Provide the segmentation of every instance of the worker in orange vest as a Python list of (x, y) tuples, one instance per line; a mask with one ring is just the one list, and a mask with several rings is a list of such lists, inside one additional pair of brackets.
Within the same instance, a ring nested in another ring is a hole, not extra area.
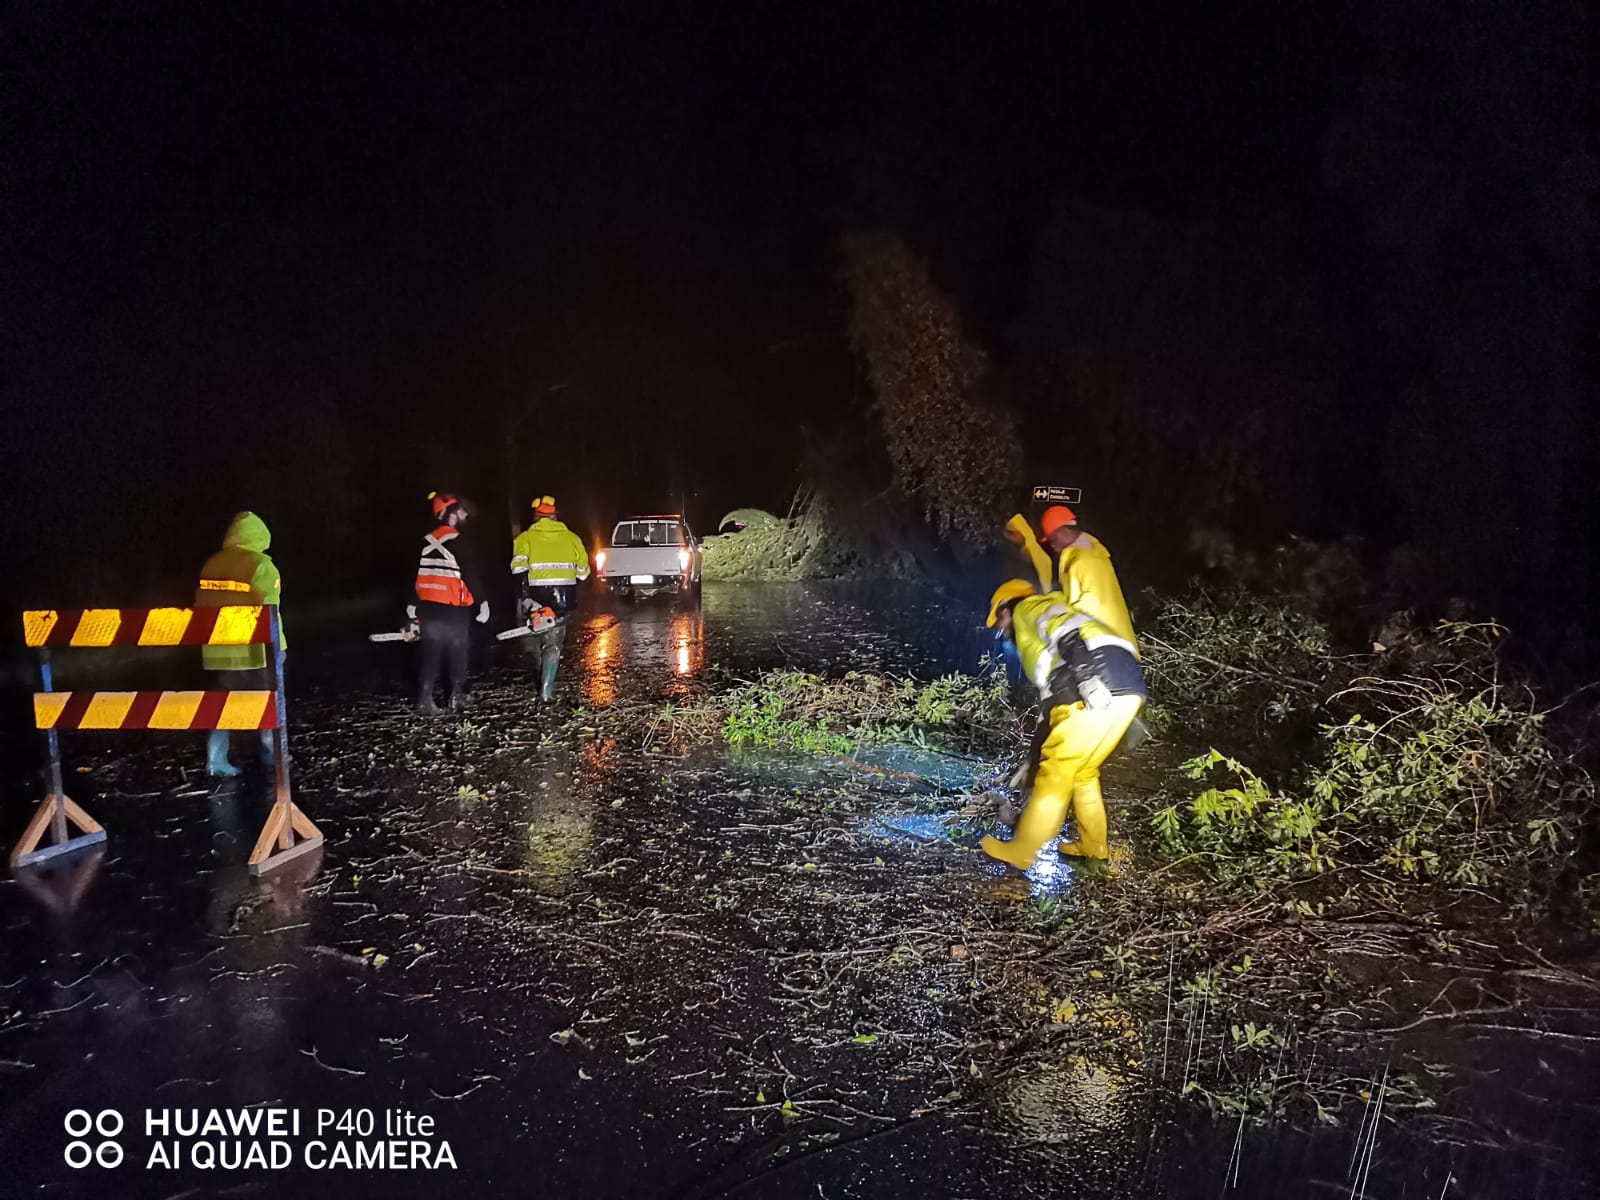
[(468, 702), (466, 687), (469, 639), (474, 607), (479, 625), (490, 620), (490, 610), (473, 554), (459, 534), (472, 512), (467, 503), (452, 493), (429, 493), (436, 526), (425, 537), (415, 580), (417, 602), (406, 611), (420, 625), (421, 665), (416, 711), (422, 715), (436, 715), (441, 711), (434, 700), (441, 664), (445, 666), (448, 679), (450, 709), (459, 709)]

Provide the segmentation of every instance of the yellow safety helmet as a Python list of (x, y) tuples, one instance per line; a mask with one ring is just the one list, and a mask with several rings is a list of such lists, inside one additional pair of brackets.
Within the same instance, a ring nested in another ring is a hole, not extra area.
[(1003, 605), (1036, 594), (1034, 585), (1023, 579), (1011, 579), (1000, 585), (993, 594), (986, 624), (991, 629), (997, 623), (999, 610)]

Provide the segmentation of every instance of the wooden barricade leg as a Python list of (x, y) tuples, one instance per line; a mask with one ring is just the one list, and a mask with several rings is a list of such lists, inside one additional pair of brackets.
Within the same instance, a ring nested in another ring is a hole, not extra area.
[[(108, 838), (104, 828), (71, 799), (58, 793), (52, 793), (41, 802), (23, 835), (11, 852), (10, 865), (14, 868), (26, 868), (103, 843)], [(53, 842), (40, 848), (39, 844), (48, 828), (53, 832)], [(81, 832), (75, 836), (66, 836), (68, 821)]]
[(260, 875), (274, 870), (286, 863), (323, 845), (325, 839), (319, 828), (294, 804), (284, 781), (280, 786), (275, 800), (249, 858), (248, 870), (253, 875)]
[(271, 641), (267, 654), (269, 675), (276, 702), (276, 724), (272, 731), (275, 783), (275, 800), (249, 859), (248, 870), (253, 875), (265, 874), (323, 845), (325, 839), (320, 830), (293, 802), (289, 783), (289, 756), (282, 654), (277, 609), (273, 606), (271, 613)]
[[(40, 804), (10, 856), (10, 865), (15, 869), (33, 866), (104, 843), (107, 837), (105, 830), (78, 805), (64, 794), (57, 731), (52, 727), (46, 732), (49, 758), (50, 792)], [(40, 650), (40, 673), (42, 689), (46, 694), (54, 690), (49, 650)], [(51, 833), (51, 843), (41, 848), (40, 843), (47, 828)], [(68, 835), (69, 822), (80, 831), (76, 836)]]

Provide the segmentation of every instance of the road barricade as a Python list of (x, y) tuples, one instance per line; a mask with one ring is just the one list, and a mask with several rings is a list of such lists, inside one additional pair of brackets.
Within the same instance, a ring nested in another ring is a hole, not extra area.
[[(274, 754), (275, 800), (249, 859), (249, 872), (259, 875), (324, 844), (323, 834), (296, 805), (291, 796), (281, 642), (277, 606), (233, 605), (212, 608), (103, 609), (24, 612), (25, 645), (39, 651), (41, 690), (32, 697), (36, 728), (45, 732), (49, 751), (49, 790), (9, 857), (13, 868), (36, 865), (105, 842), (106, 830), (64, 793), (58, 733), (71, 730), (270, 730)], [(235, 646), (265, 644), (269, 687), (263, 690), (211, 691), (58, 692), (52, 687), (51, 648)], [(39, 845), (48, 831), (50, 842)]]

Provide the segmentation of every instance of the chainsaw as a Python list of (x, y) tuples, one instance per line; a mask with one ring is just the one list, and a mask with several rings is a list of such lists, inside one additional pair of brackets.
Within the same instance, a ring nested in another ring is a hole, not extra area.
[(541, 633), (556, 626), (561, 619), (550, 606), (544, 606), (531, 609), (524, 624), (496, 634), (496, 639), (502, 641)]
[(409, 620), (399, 631), (376, 633), (368, 636), (370, 642), (410, 642), (418, 640), (420, 633), (420, 624), (415, 618)]

